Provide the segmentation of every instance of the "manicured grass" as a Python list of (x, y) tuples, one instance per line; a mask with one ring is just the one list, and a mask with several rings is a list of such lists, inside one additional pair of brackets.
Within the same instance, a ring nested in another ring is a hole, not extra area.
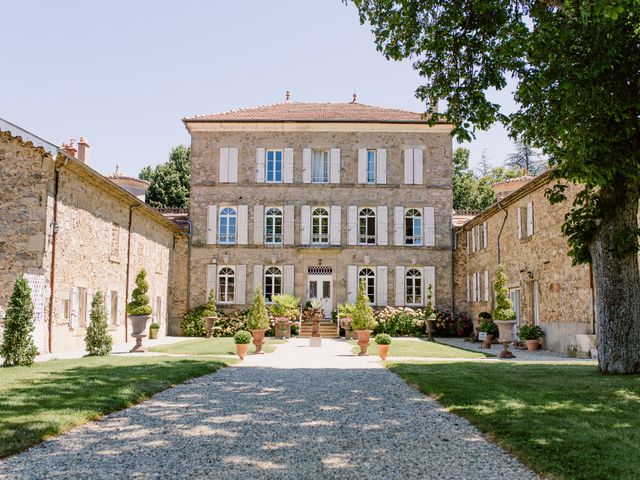
[(0, 458), (20, 451), (40, 441), (46, 437), (60, 433), (108, 413), (125, 408), (139, 402), (160, 391), (191, 378), (214, 372), (229, 363), (200, 358), (142, 357), (126, 357), (109, 356), (105, 357), (88, 357), (71, 360), (57, 360), (39, 363), (31, 367), (0, 368)]
[(390, 364), (388, 368), (424, 393), (432, 396), (452, 412), (466, 418), (540, 473), (566, 479), (640, 479), (640, 376), (607, 376), (600, 374), (594, 365), (553, 365), (510, 363), (463, 362), (465, 363)]
[[(457, 358), (485, 358), (489, 356), (481, 352), (474, 352), (420, 339), (393, 338), (388, 356), (409, 357)], [(377, 346), (372, 336), (371, 343), (368, 348), (369, 355), (378, 355)], [(357, 354), (360, 350), (355, 339), (348, 342), (354, 345), (352, 352)]]
[[(201, 355), (236, 355), (236, 349), (233, 337), (214, 337), (212, 338), (195, 338), (171, 344), (157, 346), (149, 349), (150, 351), (174, 354)], [(275, 350), (274, 345), (285, 343), (285, 341), (267, 337), (262, 351), (269, 354)], [(247, 351), (251, 354), (256, 350), (252, 343)]]

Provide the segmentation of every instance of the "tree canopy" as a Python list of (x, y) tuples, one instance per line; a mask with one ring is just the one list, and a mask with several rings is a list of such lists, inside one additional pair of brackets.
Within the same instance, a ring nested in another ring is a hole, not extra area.
[(139, 174), (139, 178), (150, 182), (145, 198), (146, 203), (153, 207), (160, 208), (188, 208), (189, 204), (190, 183), (190, 148), (183, 145), (179, 145), (171, 150), (168, 161), (153, 168), (149, 166), (144, 167)]

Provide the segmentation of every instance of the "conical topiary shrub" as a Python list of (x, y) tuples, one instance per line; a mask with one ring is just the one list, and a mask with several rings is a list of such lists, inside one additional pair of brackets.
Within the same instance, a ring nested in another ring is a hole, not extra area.
[(109, 332), (108, 322), (105, 307), (103, 293), (99, 291), (95, 293), (92, 301), (90, 319), (90, 324), (87, 326), (85, 340), (86, 350), (90, 356), (104, 356), (109, 354), (112, 349), (113, 340)]
[(38, 352), (32, 337), (34, 329), (33, 306), (31, 299), (31, 290), (26, 279), (22, 275), (17, 278), (6, 314), (4, 326), (3, 342), (0, 348), (0, 354), (4, 359), (4, 366), (28, 366), (32, 365)]
[(204, 309), (202, 313), (202, 317), (217, 317), (217, 309), (215, 299), (215, 293), (212, 288), (209, 292), (208, 299), (207, 303), (204, 305)]
[(269, 328), (269, 319), (264, 296), (260, 287), (255, 292), (253, 301), (247, 317), (247, 325), (249, 330), (264, 330)]
[(514, 320), (516, 319), (516, 314), (513, 309), (513, 305), (509, 297), (509, 293), (507, 287), (506, 288), (507, 279), (502, 265), (498, 265), (496, 273), (494, 286), (495, 294), (495, 307), (492, 313), (493, 320), (503, 321)]
[(132, 293), (132, 301), (127, 306), (127, 314), (130, 316), (143, 316), (150, 315), (152, 312), (149, 296), (147, 294), (149, 286), (146, 280), (146, 272), (143, 268), (137, 275), (135, 280), (136, 286)]
[(366, 288), (364, 279), (360, 284), (352, 319), (352, 328), (355, 330), (373, 330), (376, 325), (373, 309), (370, 304), (369, 298), (366, 292)]

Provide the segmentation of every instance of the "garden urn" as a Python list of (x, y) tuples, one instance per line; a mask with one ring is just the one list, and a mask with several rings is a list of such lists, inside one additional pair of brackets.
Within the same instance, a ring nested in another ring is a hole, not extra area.
[(368, 346), (370, 342), (370, 337), (373, 330), (356, 330), (357, 337), (358, 339), (357, 343), (361, 350), (358, 354), (360, 356), (364, 356), (368, 355), (367, 350)]
[(264, 340), (266, 329), (258, 329), (256, 330), (251, 330), (254, 345), (256, 349), (254, 354), (265, 354), (262, 350), (264, 344)]
[(245, 344), (241, 344), (237, 343), (236, 348), (237, 354), (242, 361), (245, 357), (248, 349), (249, 344), (243, 343)]
[(141, 315), (137, 316), (127, 316), (131, 323), (131, 337), (136, 338), (136, 343), (134, 347), (129, 351), (132, 353), (141, 353), (145, 351), (142, 345), (142, 339), (147, 336), (146, 331), (147, 322), (149, 321), (150, 315)]
[(515, 318), (514, 320), (494, 320), (494, 323), (498, 326), (499, 332), (499, 337), (498, 341), (503, 345), (503, 351), (497, 356), (500, 358), (513, 358), (516, 356), (511, 352), (509, 350), (509, 346), (513, 340), (513, 328), (516, 322)]
[(214, 325), (217, 318), (216, 316), (206, 316), (208, 317), (203, 317), (204, 322), (205, 320), (206, 336), (209, 339), (212, 335)]
[(426, 323), (428, 336), (428, 340), (430, 341), (434, 341), (434, 336), (437, 330), (436, 319), (436, 317), (437, 316), (433, 315), (428, 318), (427, 317)]
[(275, 320), (276, 324), (275, 333), (275, 337), (279, 339), (286, 339), (291, 338), (291, 323), (288, 317), (276, 317)]
[(540, 343), (539, 339), (528, 339), (527, 341), (526, 339), (527, 348), (530, 352), (538, 350), (540, 347)]
[(389, 344), (383, 345), (385, 344), (378, 344), (377, 346), (379, 355), (382, 360), (386, 360), (388, 356), (390, 346)]

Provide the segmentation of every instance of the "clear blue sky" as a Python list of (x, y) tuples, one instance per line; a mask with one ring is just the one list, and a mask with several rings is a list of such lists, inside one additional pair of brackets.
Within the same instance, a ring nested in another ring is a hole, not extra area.
[[(103, 174), (112, 172), (117, 161), (123, 173), (136, 175), (144, 165), (164, 162), (171, 147), (190, 140), (180, 120), (185, 115), (214, 112), (283, 101), (286, 89), (292, 91), (292, 101), (350, 101), (354, 89), (361, 103), (423, 111), (423, 106), (413, 95), (421, 80), (408, 62), (388, 62), (377, 52), (369, 28), (360, 25), (355, 7), (334, 0), (150, 1), (23, 0), (3, 3), (0, 42), (3, 47), (3, 71), (0, 75), (0, 116), (58, 145), (72, 138), (87, 137), (91, 145), (90, 164)], [(477, 164), (484, 148), (494, 164), (500, 164), (513, 147), (501, 127), (480, 135), (470, 146), (473, 164)], [(509, 95), (501, 93), (497, 100), (512, 105)]]

